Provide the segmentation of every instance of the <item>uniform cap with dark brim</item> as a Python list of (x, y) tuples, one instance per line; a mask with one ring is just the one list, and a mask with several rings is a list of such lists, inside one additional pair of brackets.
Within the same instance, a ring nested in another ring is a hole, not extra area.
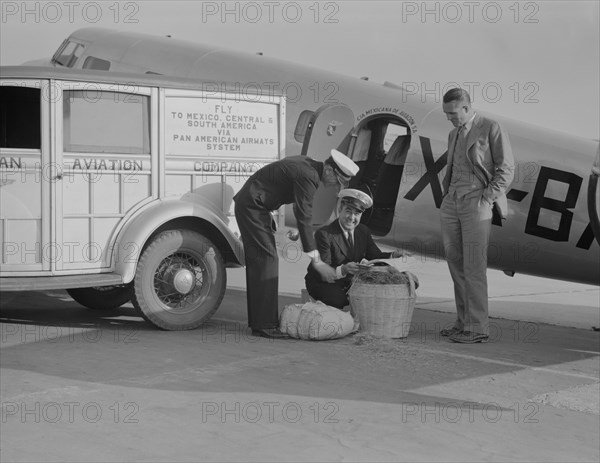
[(337, 150), (333, 149), (331, 151), (331, 157), (334, 162), (333, 166), (336, 174), (341, 181), (347, 185), (351, 177), (355, 176), (359, 172), (359, 167), (350, 159), (344, 154)]
[(369, 195), (362, 191), (355, 189), (342, 189), (338, 194), (338, 198), (341, 200), (342, 204), (347, 204), (355, 208), (361, 212), (363, 212), (373, 206), (373, 200)]

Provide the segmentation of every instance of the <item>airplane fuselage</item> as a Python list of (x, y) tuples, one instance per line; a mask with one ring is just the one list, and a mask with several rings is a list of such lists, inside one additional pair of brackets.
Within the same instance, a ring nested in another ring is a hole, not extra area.
[[(383, 242), (393, 246), (401, 246), (419, 254), (444, 257), (439, 220), (439, 209), (442, 198), (441, 182), (447, 159), (447, 138), (452, 126), (442, 111), (441, 95), (428, 98), (406, 91), (262, 56), (223, 51), (170, 39), (89, 29), (76, 32), (69, 38), (85, 47), (83, 53), (71, 67), (82, 68), (87, 56), (109, 63), (109, 71), (153, 73), (200, 79), (211, 82), (205, 90), (218, 92), (221, 86), (233, 84), (241, 92), (265, 88), (287, 95), (286, 156), (302, 153), (303, 139), (298, 134), (303, 112), (315, 112), (327, 105), (346, 105), (354, 116), (353, 127), (343, 127), (349, 134), (340, 148), (354, 159), (363, 159), (365, 171), (373, 170), (371, 177), (364, 173), (362, 180), (376, 187), (389, 182), (391, 194), (381, 198), (381, 208), (363, 219)], [(490, 116), (500, 122), (508, 133), (516, 161), (514, 181), (507, 191), (510, 209), (507, 220), (494, 223), (488, 254), (489, 267), (503, 270), (508, 274), (523, 273), (599, 285), (600, 281), (600, 236), (595, 238), (587, 208), (589, 174), (599, 143), (501, 117)], [(384, 135), (389, 124), (403, 128), (410, 140), (396, 177), (385, 180), (385, 168), (390, 175), (393, 169), (381, 161)], [(361, 149), (360, 142), (367, 131), (370, 138)], [(485, 252), (474, 245), (471, 252)]]

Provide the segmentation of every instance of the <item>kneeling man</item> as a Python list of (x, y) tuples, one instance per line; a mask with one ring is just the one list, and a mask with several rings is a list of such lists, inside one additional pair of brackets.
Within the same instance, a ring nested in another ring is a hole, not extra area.
[(364, 257), (368, 260), (377, 259), (402, 257), (403, 253), (398, 250), (391, 252), (382, 252), (374, 242), (369, 229), (366, 225), (360, 223), (362, 213), (373, 205), (372, 198), (367, 194), (357, 189), (342, 189), (338, 195), (338, 219), (319, 229), (315, 234), (316, 243), (321, 259), (326, 263), (335, 268), (337, 279), (332, 283), (325, 282), (310, 263), (306, 277), (305, 275), (306, 288), (311, 297), (328, 305), (341, 309), (349, 304), (347, 292), (351, 285), (351, 276), (359, 270), (359, 263)]

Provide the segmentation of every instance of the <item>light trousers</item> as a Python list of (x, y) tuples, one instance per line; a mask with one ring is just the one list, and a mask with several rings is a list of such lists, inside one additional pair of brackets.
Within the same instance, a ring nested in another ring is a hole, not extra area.
[(470, 194), (465, 197), (458, 197), (453, 193), (448, 193), (443, 199), (440, 211), (443, 245), (451, 276), (453, 280), (457, 317), (455, 326), (466, 331), (489, 335), (488, 302), (487, 269), (487, 258), (492, 217), (492, 206), (478, 194)]

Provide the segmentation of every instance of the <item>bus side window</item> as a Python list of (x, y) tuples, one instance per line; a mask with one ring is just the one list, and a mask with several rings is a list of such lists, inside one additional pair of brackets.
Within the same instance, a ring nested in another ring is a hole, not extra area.
[(41, 91), (35, 88), (6, 86), (0, 86), (0, 148), (7, 148), (36, 149), (41, 149), (41, 118), (40, 110), (41, 98), (40, 100)]
[(149, 97), (140, 95), (98, 90), (92, 91), (71, 90), (65, 92), (65, 97), (63, 101), (64, 133), (64, 150), (68, 152), (101, 153), (150, 154), (150, 130)]

